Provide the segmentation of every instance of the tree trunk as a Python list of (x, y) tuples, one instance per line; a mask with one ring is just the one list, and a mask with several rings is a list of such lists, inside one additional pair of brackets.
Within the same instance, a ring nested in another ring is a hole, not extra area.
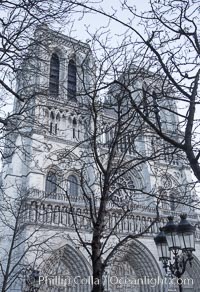
[(95, 260), (95, 265), (93, 267), (93, 283), (92, 292), (103, 292), (104, 290), (103, 276), (102, 265), (101, 260), (97, 260), (96, 262)]
[(103, 266), (101, 252), (101, 240), (100, 242), (101, 236), (101, 227), (96, 227), (94, 231), (92, 243), (92, 256), (93, 274), (93, 283), (92, 292), (102, 292), (104, 291), (103, 274), (103, 270), (104, 272)]

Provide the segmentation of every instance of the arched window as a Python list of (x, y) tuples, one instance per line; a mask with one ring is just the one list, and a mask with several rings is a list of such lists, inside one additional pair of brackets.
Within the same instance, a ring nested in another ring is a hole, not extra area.
[(53, 134), (54, 132), (54, 125), (55, 121), (54, 118), (54, 114), (55, 113), (51, 112), (50, 117), (50, 129), (49, 130), (50, 134)]
[(59, 92), (59, 71), (60, 65), (58, 55), (54, 53), (51, 58), (50, 63), (50, 70), (49, 87), (49, 92), (50, 96), (58, 96)]
[(78, 129), (77, 133), (78, 135), (78, 139), (82, 138), (81, 137), (82, 127), (82, 122), (80, 119), (78, 125)]
[(76, 65), (74, 61), (74, 60), (71, 59), (69, 62), (68, 67), (68, 99), (74, 101), (76, 101)]
[(170, 202), (170, 209), (173, 211), (175, 211), (176, 207), (175, 198), (175, 196), (172, 192), (169, 196)]
[(68, 184), (68, 194), (72, 196), (77, 196), (78, 194), (78, 181), (76, 177), (77, 176), (71, 175), (69, 175), (67, 180)]
[(59, 112), (56, 117), (55, 128), (55, 135), (57, 135), (59, 130), (60, 121), (60, 117)]
[(56, 193), (57, 187), (57, 177), (55, 173), (56, 172), (50, 171), (47, 173), (46, 180), (45, 191), (47, 195), (51, 194)]
[(53, 111), (52, 113), (51, 111), (50, 116), (49, 129), (49, 133), (52, 135), (57, 135), (59, 134), (60, 126), (60, 115), (61, 114), (57, 113), (56, 117)]
[(75, 118), (73, 120), (73, 138), (76, 138), (76, 132), (77, 122)]

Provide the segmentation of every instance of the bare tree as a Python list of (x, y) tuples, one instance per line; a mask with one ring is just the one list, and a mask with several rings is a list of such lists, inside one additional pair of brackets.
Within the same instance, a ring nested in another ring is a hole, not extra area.
[[(47, 231), (41, 240), (41, 233), (44, 227), (41, 220), (39, 225), (34, 224), (36, 220), (34, 211), (31, 206), (31, 202), (28, 198), (32, 195), (20, 187), (18, 190), (18, 195), (13, 200), (13, 192), (9, 197), (7, 189), (5, 193), (1, 191), (0, 225), (1, 237), (1, 242), (0, 253), (1, 257), (0, 264), (0, 278), (1, 280), (0, 291), (5, 292), (14, 289), (31, 289), (31, 282), (29, 283), (29, 279), (27, 275), (29, 271), (37, 271), (39, 268), (38, 260), (44, 257), (50, 248), (54, 248), (52, 241), (61, 236), (60, 232), (57, 232), (52, 235)], [(39, 203), (42, 203), (41, 199)]]
[[(100, 58), (95, 48), (94, 53), (96, 58), (95, 71), (89, 66), (86, 59), (80, 66), (81, 73), (91, 72), (89, 86), (80, 73), (79, 77), (83, 86), (77, 94), (83, 102), (77, 103), (73, 108), (78, 112), (82, 111), (82, 130), (76, 128), (77, 120), (72, 121), (73, 138), (78, 140), (71, 147), (67, 147), (49, 156), (53, 164), (62, 164), (64, 169), (69, 166), (75, 169), (79, 178), (79, 182), (69, 180), (69, 188), (67, 192), (61, 183), (49, 180), (60, 189), (61, 195), (64, 194), (69, 206), (66, 213), (70, 215), (75, 230), (78, 236), (77, 243), (85, 248), (92, 262), (94, 284), (92, 288), (93, 292), (104, 291), (103, 275), (110, 260), (124, 244), (150, 230), (159, 217), (160, 202), (166, 202), (176, 204), (188, 208), (193, 207), (192, 195), (193, 184), (181, 185), (181, 196), (174, 198), (167, 197), (163, 192), (174, 189), (171, 185), (160, 188), (161, 176), (158, 162), (162, 159), (168, 159), (168, 164), (181, 160), (183, 167), (188, 160), (197, 178), (199, 156), (197, 152), (198, 143), (194, 141), (194, 106), (199, 103), (196, 99), (198, 95), (197, 84), (198, 80), (197, 65), (197, 56), (192, 55), (180, 65), (180, 57), (182, 60), (182, 43), (176, 47), (168, 48), (172, 41), (176, 44), (180, 37), (186, 38), (186, 49), (188, 41), (192, 47), (197, 43), (190, 41), (194, 36), (177, 18), (163, 21), (162, 17), (158, 14), (161, 4), (155, 9), (152, 3), (152, 12), (154, 16), (141, 16), (141, 20), (145, 20), (144, 36), (133, 27), (132, 23), (126, 23), (118, 19), (115, 14), (110, 15), (101, 9), (100, 13), (115, 21), (119, 22), (128, 29), (123, 41), (129, 36), (129, 40), (114, 48), (100, 40), (104, 33), (100, 31), (96, 33), (94, 40), (101, 49), (104, 55)], [(119, 235), (120, 226), (133, 214), (142, 202), (145, 208), (152, 207), (155, 212), (154, 219), (139, 230), (137, 234), (133, 234), (131, 228), (127, 229), (127, 233)], [(142, 183), (142, 174), (148, 167), (158, 181), (150, 187)], [(77, 202), (73, 199), (70, 186), (78, 185), (81, 189), (79, 194), (85, 210), (77, 208)], [(180, 11), (179, 20), (189, 22), (186, 11), (189, 2), (183, 2), (182, 6), (169, 7)], [(78, 5), (87, 10), (91, 10), (98, 13), (97, 9), (82, 3), (67, 1), (66, 4)], [(123, 6), (134, 17), (139, 17), (128, 3), (124, 1)], [(182, 111), (176, 108), (174, 101), (181, 101), (183, 105), (188, 107)], [(88, 225), (92, 235), (90, 239), (86, 238), (84, 231)], [(179, 23), (180, 34), (168, 24), (174, 24)], [(183, 68), (189, 61), (191, 68), (189, 73)], [(113, 217), (110, 225), (110, 213), (114, 209), (117, 217)], [(134, 43), (133, 49), (132, 32), (139, 37)], [(37, 212), (35, 223), (38, 223), (39, 213)], [(133, 53), (127, 58), (130, 47)], [(166, 29), (171, 29), (171, 33), (166, 34)], [(167, 175), (168, 165), (163, 173)], [(159, 31), (162, 23), (164, 30)], [(163, 3), (165, 9), (170, 8)], [(49, 193), (46, 200), (53, 194)], [(157, 137), (162, 137), (161, 143)], [(191, 155), (197, 155), (194, 160)], [(166, 11), (161, 10), (163, 16)], [(179, 35), (174, 38), (173, 33)], [(195, 27), (193, 19), (191, 24)], [(152, 21), (153, 29), (149, 23)], [(151, 33), (147, 34), (150, 27)], [(167, 48), (162, 51), (166, 44)], [(40, 121), (38, 128), (42, 125)]]
[[(113, 8), (111, 13), (103, 8), (100, 3), (94, 3), (74, 1), (69, 2), (81, 6), (83, 14), (88, 12), (99, 13), (111, 20), (121, 25), (125, 29), (126, 41), (123, 39), (125, 45), (133, 58), (130, 63), (125, 69), (126, 70), (134, 67), (135, 75), (136, 76), (147, 83), (140, 90), (146, 100), (147, 111), (144, 113), (140, 105), (133, 102), (132, 105), (145, 122), (152, 130), (157, 135), (164, 141), (176, 149), (183, 151), (186, 155), (188, 163), (192, 169), (198, 181), (200, 179), (199, 162), (199, 147), (198, 142), (199, 128), (199, 121), (197, 113), (199, 102), (199, 47), (199, 26), (198, 3), (195, 1), (185, 0), (187, 1), (149, 1), (149, 11), (137, 13), (136, 8), (130, 1), (119, 1), (120, 7), (125, 14), (125, 18), (118, 17), (118, 11)], [(166, 117), (172, 114), (176, 115), (177, 132), (172, 134), (165, 129), (170, 127), (170, 122), (164, 117), (159, 114), (163, 108), (164, 109)], [(150, 112), (153, 109), (159, 121), (156, 125), (152, 123), (147, 114), (148, 108)], [(170, 103), (162, 101), (167, 100), (173, 101), (178, 104), (178, 108)], [(123, 83), (122, 86), (126, 87), (131, 93), (132, 89)]]
[[(31, 61), (35, 60), (40, 61), (35, 49), (37, 42), (37, 47), (42, 46), (34, 36), (34, 32), (37, 33), (37, 27), (46, 23), (64, 23), (65, 18), (62, 17), (74, 6), (70, 4), (62, 7), (62, 0), (55, 3), (52, 1), (25, 1), (1, 1), (0, 35), (0, 87), (1, 93), (0, 104), (1, 114), (0, 118), (1, 136), (1, 155), (9, 160), (11, 156), (16, 149), (15, 142), (16, 135), (26, 136), (28, 127), (30, 129), (32, 122), (29, 114), (34, 111), (35, 105), (33, 100), (36, 94), (40, 94), (37, 89), (32, 87), (33, 80), (38, 73), (37, 66)], [(12, 110), (12, 106), (14, 97), (15, 101), (14, 112)], [(5, 142), (7, 150), (4, 152), (3, 150)], [(23, 126), (26, 124), (26, 132)], [(23, 73), (23, 78), (19, 77)]]
[[(72, 5), (62, 7), (62, 1), (33, 1), (1, 1), (0, 14), (0, 77), (0, 89), (1, 93), (0, 102), (0, 150), (3, 161), (3, 170), (0, 176), (4, 182), (1, 186), (1, 194), (0, 198), (1, 204), (0, 212), (1, 244), (1, 291), (6, 291), (13, 287), (21, 276), (23, 271), (31, 265), (34, 267), (34, 262), (42, 248), (48, 242), (47, 238), (43, 240), (43, 243), (36, 241), (37, 235), (41, 228), (37, 227), (27, 235), (24, 231), (25, 222), (24, 219), (28, 214), (25, 208), (27, 203), (26, 200), (28, 191), (22, 190), (22, 184), (18, 184), (22, 173), (16, 175), (12, 182), (5, 184), (5, 177), (14, 155), (24, 162), (24, 167), (26, 167), (30, 161), (34, 161), (35, 158), (31, 156), (30, 149), (27, 142), (31, 139), (35, 123), (32, 113), (37, 110), (39, 106), (35, 104), (35, 96), (41, 94), (37, 88), (33, 87), (34, 79), (39, 73), (35, 64), (41, 61), (35, 50), (37, 43), (37, 48), (44, 45), (38, 42), (38, 38), (33, 34), (38, 32), (37, 28), (47, 22), (64, 22), (63, 16), (68, 10), (72, 8)], [(31, 249), (35, 256), (31, 264), (27, 259)], [(9, 110), (14, 100), (14, 111)]]
[[(53, 171), (57, 178), (51, 174), (47, 180), (46, 197), (58, 198), (59, 195), (65, 197), (67, 208), (61, 211), (61, 217), (65, 218), (67, 212), (70, 217), (70, 221), (77, 235), (77, 244), (85, 249), (92, 263), (93, 283), (91, 292), (99, 292), (105, 289), (103, 278), (107, 268), (118, 251), (123, 252), (125, 246), (135, 239), (150, 231), (158, 221), (166, 221), (159, 216), (164, 208), (162, 204), (172, 204), (167, 212), (185, 210), (189, 211), (195, 205), (192, 196), (194, 186), (186, 181), (177, 185), (167, 185), (167, 179), (169, 164), (181, 162), (181, 166), (186, 162), (183, 152), (175, 150), (171, 145), (163, 145), (143, 118), (144, 112), (149, 112), (148, 118), (154, 126), (160, 124), (157, 102), (152, 92), (145, 104), (143, 97), (139, 94), (142, 89), (138, 82), (142, 76), (137, 74), (137, 68), (131, 66), (127, 58), (123, 46), (109, 50), (105, 43), (95, 35), (94, 42), (98, 41), (98, 46), (102, 48), (102, 56), (95, 55), (96, 64), (88, 61), (88, 54), (82, 62), (77, 64), (77, 74), (81, 84), (81, 88), (77, 93), (72, 105), (69, 101), (65, 106), (73, 107), (76, 117), (70, 119), (69, 126), (65, 131), (71, 130), (73, 143), (64, 148), (54, 149), (53, 153), (46, 153), (54, 168)], [(136, 230), (131, 227), (122, 227), (135, 213), (144, 211), (151, 207), (154, 212), (154, 217)], [(155, 178), (155, 182), (152, 186), (142, 179), (147, 167)], [(63, 173), (71, 168), (77, 176), (72, 175), (68, 177), (68, 187), (66, 191), (66, 179)], [(148, 79), (152, 81), (157, 75), (148, 72), (142, 71), (148, 75)], [(69, 228), (69, 220), (61, 219), (62, 224)], [(173, 198), (166, 195), (168, 191), (177, 193)], [(165, 159), (169, 159), (164, 167), (160, 162)], [(91, 233), (90, 238), (85, 235), (85, 229)], [(173, 107), (173, 100), (166, 99), (168, 103)], [(122, 59), (126, 65), (126, 71), (121, 64)], [(170, 124), (176, 112), (168, 120)], [(162, 176), (166, 181), (163, 187)], [(97, 49), (92, 50), (96, 55)], [(88, 73), (90, 82), (86, 78)], [(59, 137), (59, 125), (57, 128)], [(180, 191), (177, 196), (178, 187)], [(176, 130), (179, 125), (175, 125)], [(57, 186), (57, 191), (53, 186)]]

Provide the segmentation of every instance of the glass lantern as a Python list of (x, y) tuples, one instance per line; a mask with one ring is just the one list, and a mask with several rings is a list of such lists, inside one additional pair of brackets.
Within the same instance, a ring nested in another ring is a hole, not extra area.
[(180, 245), (182, 250), (185, 251), (191, 251), (189, 252), (195, 251), (195, 227), (190, 224), (186, 219), (187, 218), (187, 214), (183, 214), (181, 215), (180, 216), (181, 220), (177, 227), (177, 231), (179, 238)]
[(177, 250), (181, 248), (179, 237), (177, 233), (177, 225), (174, 223), (173, 218), (174, 220), (173, 216), (170, 216), (169, 215), (167, 224), (163, 227), (163, 230), (166, 236), (166, 239), (168, 244), (169, 250)]
[(171, 255), (169, 249), (167, 241), (165, 234), (162, 227), (161, 229), (160, 227), (160, 231), (159, 233), (154, 239), (155, 243), (157, 247), (159, 259), (159, 261), (167, 261), (171, 259)]

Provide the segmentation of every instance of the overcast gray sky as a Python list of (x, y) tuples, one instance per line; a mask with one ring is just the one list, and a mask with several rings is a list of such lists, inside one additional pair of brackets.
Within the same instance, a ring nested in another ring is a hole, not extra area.
[[(89, 27), (89, 32), (94, 33), (98, 29), (103, 26), (107, 26), (109, 21), (107, 17), (97, 13), (87, 13), (82, 17), (82, 13), (75, 13), (71, 16), (74, 21), (73, 26), (73, 31), (71, 25), (67, 25), (67, 26), (62, 28), (63, 33), (79, 39), (82, 41), (85, 41), (90, 38), (86, 31), (86, 26)], [(122, 9), (121, 0), (104, 0), (100, 3), (96, 1), (97, 3), (92, 6), (99, 10), (101, 8), (106, 12), (111, 14), (115, 12), (117, 17), (125, 22), (128, 22), (129, 17), (133, 18), (128, 11)], [(118, 35), (123, 34), (125, 29), (123, 25), (112, 20), (109, 24), (109, 28), (113, 36), (115, 35), (115, 40), (117, 40)], [(135, 6), (139, 14), (143, 11), (148, 11), (148, 0), (129, 0), (126, 2), (130, 4), (134, 7)]]

